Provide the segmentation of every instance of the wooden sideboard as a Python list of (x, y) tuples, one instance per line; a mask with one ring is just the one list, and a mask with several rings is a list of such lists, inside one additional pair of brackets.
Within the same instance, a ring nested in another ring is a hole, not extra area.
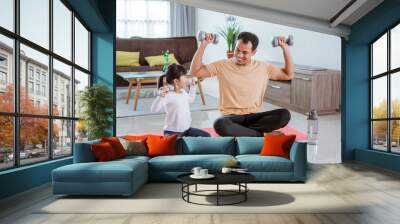
[(341, 104), (340, 100), (341, 84), (341, 78), (340, 71), (316, 68), (304, 66), (296, 66), (294, 78), (290, 81), (280, 81), (270, 80), (264, 98), (266, 102), (305, 114), (311, 110), (316, 109), (319, 115), (323, 115), (337, 113), (340, 111)]

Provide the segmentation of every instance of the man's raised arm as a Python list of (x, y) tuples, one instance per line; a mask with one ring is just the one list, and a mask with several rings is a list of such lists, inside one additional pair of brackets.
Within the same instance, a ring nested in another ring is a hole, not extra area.
[(203, 65), (202, 61), (204, 53), (205, 50), (208, 44), (212, 42), (215, 37), (210, 33), (206, 33), (206, 36), (204, 40), (202, 41), (201, 42), (195, 54), (191, 63), (190, 69), (190, 73), (194, 76), (200, 78), (205, 77), (209, 77), (210, 75), (205, 65)]
[(294, 66), (292, 58), (289, 51), (289, 48), (286, 42), (284, 37), (280, 37), (278, 42), (283, 51), (283, 54), (285, 63), (285, 67), (281, 68), (279, 68), (276, 66), (272, 66), (271, 76), (270, 79), (275, 80), (289, 80), (293, 79), (294, 75)]

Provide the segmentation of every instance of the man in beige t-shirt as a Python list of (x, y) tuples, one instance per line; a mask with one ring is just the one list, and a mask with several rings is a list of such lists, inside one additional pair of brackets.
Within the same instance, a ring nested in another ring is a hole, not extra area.
[(207, 45), (213, 42), (214, 36), (207, 32), (206, 38), (201, 42), (191, 64), (191, 72), (194, 76), (202, 78), (216, 76), (219, 82), (220, 104), (220, 110), (223, 116), (217, 119), (214, 124), (214, 128), (219, 135), (224, 136), (262, 136), (266, 132), (271, 132), (287, 125), (290, 119), (290, 112), (286, 109), (278, 109), (270, 111), (260, 112), (260, 110), (269, 79), (276, 80), (291, 80), (293, 77), (293, 63), (290, 55), (288, 46), (283, 37), (279, 38), (279, 45), (282, 49), (285, 62), (285, 67), (281, 68), (265, 62), (252, 59), (255, 54), (258, 43), (258, 38), (255, 34), (248, 32), (242, 32), (238, 36), (234, 53), (234, 57), (230, 59), (220, 60), (206, 65), (202, 64), (203, 55)]

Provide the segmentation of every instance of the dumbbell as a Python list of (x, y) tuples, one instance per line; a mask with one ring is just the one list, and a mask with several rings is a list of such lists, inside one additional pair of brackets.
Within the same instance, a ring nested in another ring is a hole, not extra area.
[[(202, 41), (205, 39), (206, 33), (205, 31), (199, 31), (197, 35), (197, 40), (201, 42)], [(212, 34), (214, 37), (213, 44), (218, 44), (219, 40), (219, 35), (215, 33), (212, 33)]]
[[(293, 35), (289, 35), (285, 40), (286, 43), (290, 46), (292, 46), (294, 43)], [(272, 46), (275, 47), (279, 46), (279, 36), (275, 36), (274, 38), (273, 36), (272, 42)]]

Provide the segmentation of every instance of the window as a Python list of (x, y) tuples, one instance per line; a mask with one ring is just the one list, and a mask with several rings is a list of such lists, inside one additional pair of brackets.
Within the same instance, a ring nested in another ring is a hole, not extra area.
[(39, 81), (40, 81), (40, 70), (38, 69), (36, 69), (36, 80)]
[(80, 21), (76, 18), (75, 19), (75, 63), (79, 65), (85, 69), (89, 69), (89, 33), (87, 30)]
[(5, 93), (8, 82), (7, 79), (7, 56), (3, 54), (0, 53), (0, 91)]
[(371, 149), (396, 153), (400, 153), (400, 93), (398, 89), (400, 85), (400, 25), (398, 25), (391, 29), (390, 29), (382, 35), (370, 45), (371, 57), (371, 76), (370, 80), (371, 84)]
[[(72, 155), (75, 136), (80, 136), (80, 139), (87, 139), (85, 124), (78, 127), (79, 113), (74, 114), (76, 101), (80, 98), (74, 94), (81, 92), (74, 87), (83, 88), (89, 84), (91, 74), (90, 67), (90, 31), (86, 26), (77, 16), (66, 1), (60, 0), (0, 0), (0, 132), (0, 170), (9, 169), (62, 157)], [(15, 88), (14, 76), (19, 79), (19, 87)], [(14, 2), (18, 3), (19, 7), (14, 8)], [(14, 14), (14, 9), (20, 10)], [(4, 82), (6, 87), (1, 87)], [(14, 134), (14, 129), (19, 130)], [(14, 21), (20, 22), (14, 25)], [(16, 62), (14, 58), (20, 58)], [(14, 91), (19, 91), (17, 95)]]
[(6, 55), (0, 55), (0, 68), (6, 68), (7, 66), (7, 59)]
[(53, 120), (53, 139), (52, 139), (54, 147), (53, 153), (53, 157), (59, 157), (67, 155), (70, 155), (72, 152), (72, 124), (71, 120), (64, 120), (56, 119), (58, 120)]
[[(72, 96), (71, 98), (72, 93), (70, 89), (65, 90), (64, 86), (66, 82), (72, 84), (72, 70), (71, 66), (69, 66), (55, 59), (53, 61), (54, 68), (53, 71), (53, 76), (54, 80), (53, 85), (54, 95), (53, 108), (57, 108), (52, 110), (54, 115), (59, 115), (60, 113), (59, 108), (56, 107), (59, 103), (58, 99), (59, 95), (59, 90), (60, 92), (60, 99), (63, 104), (64, 102), (64, 96), (66, 96), (72, 101)], [(67, 107), (66, 114), (62, 113), (60, 115), (64, 116), (72, 117), (72, 110), (71, 106), (73, 102), (68, 102), (69, 107)]]
[(58, 107), (57, 108), (58, 104), (58, 90), (56, 89), (54, 89), (53, 98), (53, 115), (57, 115), (59, 114)]
[[(9, 113), (14, 111), (14, 77), (13, 79), (14, 73), (12, 67), (8, 65), (11, 61), (6, 60), (13, 58), (14, 45), (13, 40), (5, 36), (0, 33), (0, 91), (0, 112), (9, 112)], [(0, 6), (4, 3), (1, 1)], [(1, 13), (3, 9), (0, 9), (0, 13)], [(0, 19), (3, 17), (0, 15)], [(1, 134), (0, 137), (1, 140)], [(0, 162), (1, 165), (1, 159)]]
[(54, 52), (67, 59), (71, 61), (72, 35), (72, 25), (71, 21), (72, 17), (72, 12), (59, 0), (53, 0), (53, 36)]
[(81, 113), (80, 102), (80, 92), (84, 90), (85, 88), (85, 87), (89, 86), (89, 74), (84, 73), (78, 70), (76, 70), (75, 73), (75, 95), (75, 117), (79, 117)]
[(0, 70), (0, 84), (5, 85), (6, 85), (7, 81), (7, 74), (3, 71)]
[(29, 78), (29, 79), (33, 80), (34, 78), (34, 70), (32, 66), (29, 66), (29, 72), (28, 70)]
[(29, 81), (28, 84), (29, 94), (33, 94), (34, 92), (34, 83), (31, 81)]
[(28, 0), (20, 0), (20, 31), (22, 36), (43, 47), (47, 49), (49, 48), (49, 13), (44, 13), (49, 11), (49, 0), (34, 0), (36, 1)]
[(14, 140), (13, 142), (14, 136), (14, 126), (13, 117), (11, 116), (6, 116), (0, 115), (0, 125), (1, 123), (0, 134), (1, 138), (0, 139), (0, 170), (10, 168), (14, 166)]
[[(36, 95), (39, 96), (40, 94), (40, 84), (36, 84)], [(33, 97), (33, 96), (32, 95), (32, 97)]]
[(14, 0), (1, 0), (0, 3), (0, 26), (11, 31), (14, 31), (14, 24), (13, 20), (14, 14)]
[[(20, 117), (20, 140), (19, 138), (20, 145), (19, 150), (20, 162), (22, 165), (45, 160), (49, 159), (48, 142), (48, 119), (40, 118), (24, 117)], [(40, 104), (39, 100), (36, 104)], [(31, 134), (35, 132), (35, 135)]]
[(42, 96), (46, 97), (46, 86), (43, 86), (42, 84)]
[(169, 1), (143, 0), (117, 0), (117, 36), (122, 38), (141, 37), (166, 37), (170, 36), (170, 5)]

